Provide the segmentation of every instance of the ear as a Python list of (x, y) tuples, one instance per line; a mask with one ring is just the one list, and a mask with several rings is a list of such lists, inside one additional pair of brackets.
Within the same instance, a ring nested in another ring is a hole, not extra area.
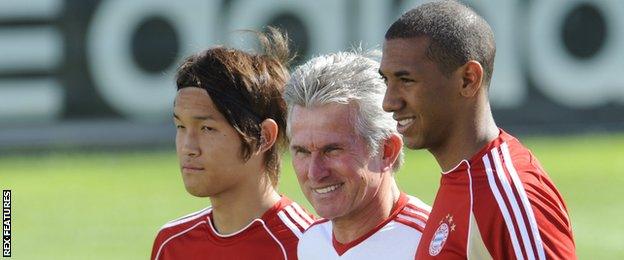
[(383, 146), (382, 169), (384, 172), (393, 170), (392, 168), (397, 161), (402, 150), (403, 146), (403, 142), (401, 136), (397, 134), (391, 134), (384, 142)]
[(483, 68), (479, 62), (473, 60), (469, 60), (466, 64), (463, 65), (462, 74), (463, 72), (462, 79), (463, 83), (462, 84), (462, 88), (460, 92), (463, 97), (472, 97), (476, 95), (480, 89), (482, 84), (484, 72)]
[(275, 144), (278, 134), (278, 127), (276, 122), (272, 119), (265, 119), (261, 124), (261, 129), (260, 144), (259, 148), (257, 152), (262, 153), (267, 151)]

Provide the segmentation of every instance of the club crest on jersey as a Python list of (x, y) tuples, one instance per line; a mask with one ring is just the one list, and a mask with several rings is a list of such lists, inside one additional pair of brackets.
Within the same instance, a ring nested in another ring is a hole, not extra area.
[(441, 252), (444, 245), (448, 238), (450, 233), (455, 230), (455, 225), (453, 222), (453, 215), (448, 214), (443, 220), (441, 220), (439, 225), (434, 234), (429, 247), (429, 254), (432, 256), (436, 256)]

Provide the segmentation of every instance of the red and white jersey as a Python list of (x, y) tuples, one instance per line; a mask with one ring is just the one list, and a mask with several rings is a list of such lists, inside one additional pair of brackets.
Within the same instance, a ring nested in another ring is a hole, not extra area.
[(353, 241), (343, 245), (335, 239), (332, 230), (332, 222), (326, 219), (314, 223), (303, 235), (298, 246), (298, 253), (299, 259), (323, 260), (340, 259), (413, 259), (431, 208), (420, 200), (402, 193), (394, 207), (390, 216), (364, 235)]
[(518, 140), (500, 129), (500, 135), (469, 160), (464, 160), (452, 170), (442, 174), (441, 184), (435, 199), (428, 223), (423, 234), (416, 259), (576, 259), (572, 230), (566, 207), (562, 197), (537, 160)]
[(263, 214), (262, 217), (254, 220), (241, 230), (228, 235), (222, 235), (217, 232), (212, 222), (212, 209), (208, 208), (167, 223), (160, 230), (155, 240), (152, 250), (151, 259), (163, 260), (170, 259), (297, 259), (296, 250), (298, 241), (304, 232), (314, 221), (313, 217), (297, 204), (282, 196), (281, 200)]

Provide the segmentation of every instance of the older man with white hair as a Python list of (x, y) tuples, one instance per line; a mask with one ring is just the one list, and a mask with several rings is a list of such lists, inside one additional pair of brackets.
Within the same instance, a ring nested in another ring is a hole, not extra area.
[(298, 258), (303, 259), (413, 259), (429, 213), (430, 207), (418, 199), (400, 191), (395, 181), (394, 174), (401, 165), (403, 142), (395, 127), (395, 122), (389, 113), (384, 112), (381, 106), (386, 86), (378, 74), (379, 63), (366, 55), (355, 52), (342, 52), (314, 58), (296, 69), (286, 87), (284, 95), (289, 111), (287, 133), (289, 137), (294, 169), (303, 192), (316, 211), (324, 219), (315, 223), (305, 232), (298, 245)]

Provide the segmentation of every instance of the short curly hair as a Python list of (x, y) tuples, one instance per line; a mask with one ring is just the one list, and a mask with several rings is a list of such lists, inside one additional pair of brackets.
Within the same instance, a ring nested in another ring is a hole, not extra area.
[(484, 67), (484, 83), (489, 86), (493, 71), (496, 48), (493, 32), (489, 24), (471, 8), (458, 2), (449, 0), (425, 3), (410, 10), (404, 14), (390, 26), (385, 35), (386, 40), (401, 38), (425, 37), (431, 42), (427, 50), (427, 57), (432, 61), (438, 64), (439, 70), (448, 76), (459, 67), (471, 60), (477, 61)]

